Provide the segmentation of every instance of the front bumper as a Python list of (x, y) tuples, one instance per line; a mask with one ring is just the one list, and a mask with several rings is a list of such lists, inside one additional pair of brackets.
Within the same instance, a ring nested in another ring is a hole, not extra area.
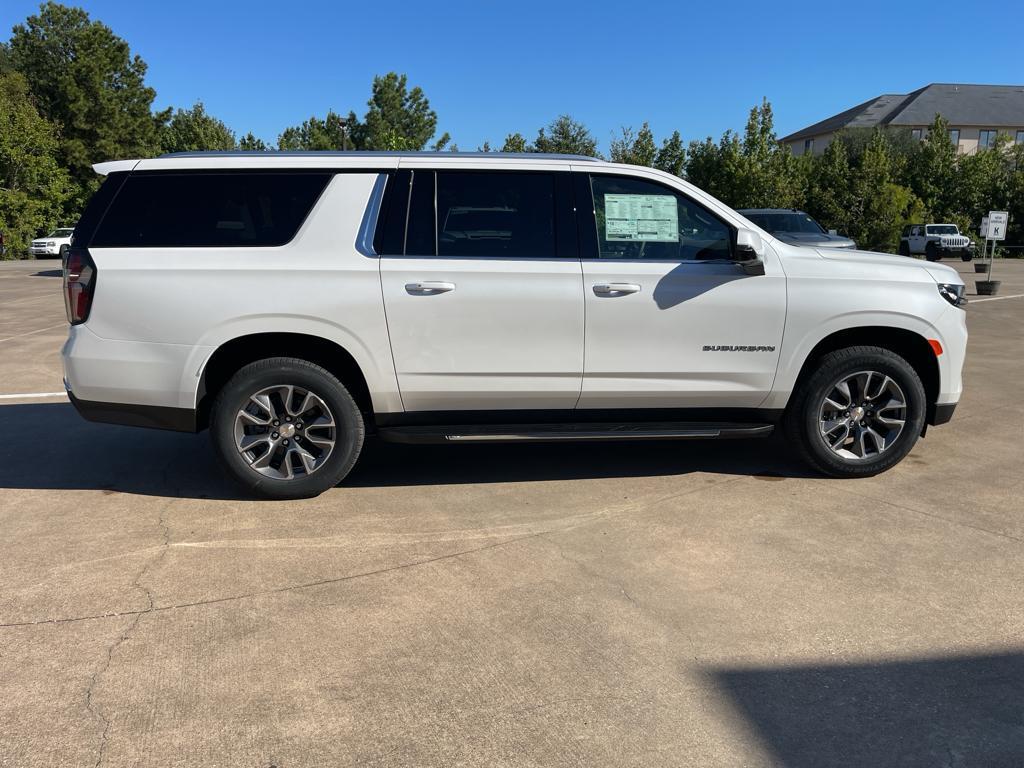
[(31, 245), (28, 251), (34, 256), (50, 256), (55, 257), (59, 255), (59, 251), (56, 247)]

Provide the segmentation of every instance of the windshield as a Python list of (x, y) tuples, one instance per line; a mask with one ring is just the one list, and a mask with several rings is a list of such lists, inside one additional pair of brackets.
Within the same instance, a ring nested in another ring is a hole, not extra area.
[(824, 233), (823, 228), (807, 214), (796, 212), (790, 213), (756, 213), (746, 214), (748, 218), (760, 227), (773, 234), (782, 232), (787, 233), (805, 233), (820, 234)]
[(62, 229), (57, 229), (50, 233), (47, 237), (58, 237), (56, 238), (70, 237), (74, 231), (73, 228), (60, 228)]
[(954, 225), (933, 225), (926, 228), (927, 234), (944, 235), (959, 235), (958, 228)]

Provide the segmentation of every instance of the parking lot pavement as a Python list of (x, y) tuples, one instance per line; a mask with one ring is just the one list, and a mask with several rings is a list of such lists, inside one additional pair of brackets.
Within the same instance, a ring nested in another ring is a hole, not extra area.
[[(1024, 468), (1024, 404), (1024, 298), (1002, 298), (1024, 293), (1024, 262), (1000, 262), (1001, 298), (967, 305), (970, 340), (963, 401), (951, 424), (931, 430), (907, 460), (884, 476), (842, 482), (811, 476), (772, 442), (412, 448), (371, 444), (350, 481), (315, 500), (282, 503), (247, 501), (220, 477), (205, 437), (87, 424), (60, 396), (0, 399), (0, 766), (595, 765), (967, 766), (1019, 764), (1024, 750)], [(61, 390), (59, 351), (65, 331), (55, 262), (0, 264), (0, 394), (44, 394)]]

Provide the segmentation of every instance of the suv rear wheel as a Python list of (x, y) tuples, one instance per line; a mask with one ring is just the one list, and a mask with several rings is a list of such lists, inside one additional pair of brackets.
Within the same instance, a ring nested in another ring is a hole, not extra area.
[(216, 452), (229, 473), (249, 491), (268, 498), (281, 499), (313, 497), (336, 485), (349, 473), (360, 453), (365, 433), (364, 421), (357, 405), (342, 383), (326, 369), (304, 360), (293, 358), (271, 358), (252, 363), (239, 370), (220, 391), (212, 407), (210, 429)]
[(926, 409), (926, 395), (919, 376), (906, 360), (889, 350), (877, 347), (859, 346), (834, 351), (822, 358), (816, 371), (799, 385), (786, 415), (786, 433), (804, 460), (824, 474), (839, 477), (858, 477), (874, 475), (889, 469), (905, 457), (914, 446), (923, 428)]
[(933, 262), (941, 260), (941, 256), (935, 243), (930, 241), (926, 246), (925, 253), (927, 261)]

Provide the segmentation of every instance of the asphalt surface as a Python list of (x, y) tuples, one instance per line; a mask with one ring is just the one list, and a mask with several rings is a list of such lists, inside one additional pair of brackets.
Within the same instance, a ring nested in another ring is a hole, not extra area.
[[(1000, 262), (1001, 299), (970, 303), (966, 393), (952, 424), (931, 430), (902, 464), (879, 478), (843, 482), (811, 476), (772, 442), (410, 448), (370, 444), (350, 481), (315, 500), (281, 503), (242, 499), (215, 467), (206, 437), (86, 424), (62, 397), (3, 397), (0, 401), (0, 760), (2, 766), (669, 766), (1018, 766), (1024, 763), (1024, 406), (1024, 262)], [(63, 309), (55, 262), (0, 264), (0, 395), (60, 392)]]

